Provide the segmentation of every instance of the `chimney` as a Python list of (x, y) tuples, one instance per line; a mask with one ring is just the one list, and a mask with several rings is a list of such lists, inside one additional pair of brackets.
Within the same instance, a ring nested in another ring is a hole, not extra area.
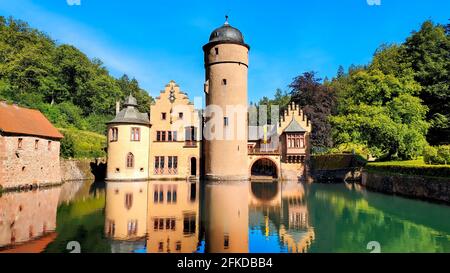
[(116, 101), (116, 116), (120, 111), (120, 101)]

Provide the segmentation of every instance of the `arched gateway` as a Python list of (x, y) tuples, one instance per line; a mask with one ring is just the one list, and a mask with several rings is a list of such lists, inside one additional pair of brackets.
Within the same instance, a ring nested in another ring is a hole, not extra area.
[(277, 165), (273, 160), (266, 157), (262, 157), (254, 161), (252, 165), (251, 166), (251, 178), (254, 180), (262, 179), (266, 180), (267, 179), (278, 179), (279, 177), (279, 169)]

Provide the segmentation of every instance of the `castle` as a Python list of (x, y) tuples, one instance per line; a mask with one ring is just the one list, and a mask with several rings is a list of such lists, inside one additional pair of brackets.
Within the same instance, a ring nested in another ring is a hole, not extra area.
[(248, 92), (247, 88), (250, 46), (245, 43), (241, 32), (227, 22), (212, 32), (208, 43), (203, 46), (205, 65), (205, 78), (204, 91), (206, 99), (206, 108), (202, 110), (196, 109), (188, 97), (173, 80), (167, 84), (150, 108), (150, 113), (138, 112), (136, 99), (131, 95), (124, 101), (123, 110), (117, 109), (116, 117), (108, 123), (108, 144), (107, 181), (167, 180), (184, 179), (229, 180), (270, 179), (297, 180), (304, 177), (306, 162), (309, 156), (309, 138), (311, 131), (311, 123), (298, 105), (292, 103), (281, 114), (277, 124), (258, 126), (249, 126), (248, 117)]

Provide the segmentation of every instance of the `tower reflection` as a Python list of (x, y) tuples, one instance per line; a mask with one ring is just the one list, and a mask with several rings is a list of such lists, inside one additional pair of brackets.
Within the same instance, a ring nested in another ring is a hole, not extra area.
[(249, 182), (228, 182), (216, 183), (212, 182), (205, 185), (204, 215), (205, 229), (205, 251), (209, 253), (246, 253), (249, 251), (248, 238), (249, 211), (248, 209), (249, 193)]

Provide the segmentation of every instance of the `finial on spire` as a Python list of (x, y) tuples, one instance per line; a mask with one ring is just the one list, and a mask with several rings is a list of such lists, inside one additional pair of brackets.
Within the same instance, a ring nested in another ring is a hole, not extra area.
[(224, 24), (225, 25), (229, 25), (228, 18), (230, 17), (227, 15), (225, 15), (226, 20)]

